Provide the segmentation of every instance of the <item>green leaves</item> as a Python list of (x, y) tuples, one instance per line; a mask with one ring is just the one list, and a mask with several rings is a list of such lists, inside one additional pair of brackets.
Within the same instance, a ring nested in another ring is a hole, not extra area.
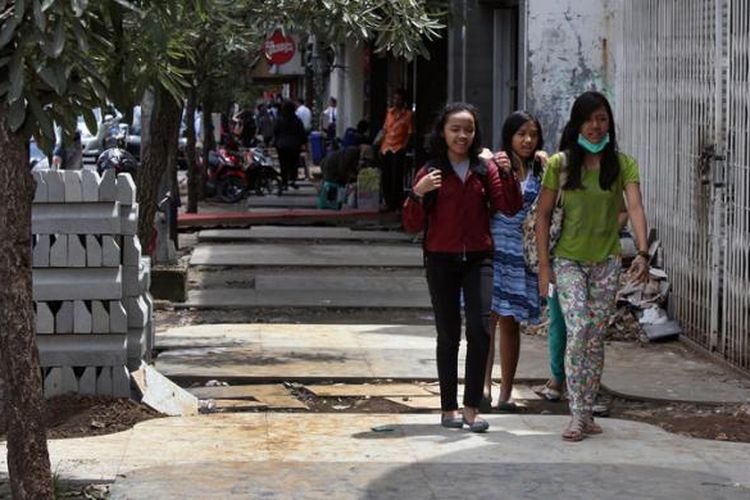
[(15, 101), (10, 103), (9, 109), (8, 124), (12, 132), (16, 132), (23, 126), (26, 114), (25, 103), (23, 99), (18, 99)]

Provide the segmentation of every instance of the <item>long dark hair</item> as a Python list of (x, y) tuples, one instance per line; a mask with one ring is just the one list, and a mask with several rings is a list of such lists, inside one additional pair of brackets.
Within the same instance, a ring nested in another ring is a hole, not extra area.
[(538, 141), (530, 159), (529, 160), (532, 164), (532, 171), (534, 176), (540, 176), (542, 172), (542, 164), (534, 158), (537, 151), (543, 148), (544, 142), (542, 130), (540, 123), (536, 117), (524, 110), (518, 110), (509, 115), (503, 123), (501, 136), (502, 148), (505, 151), (509, 158), (513, 159), (512, 142), (513, 137), (520, 128), (526, 123), (530, 121), (534, 122), (538, 131)]
[(604, 107), (609, 117), (609, 141), (602, 154), (599, 176), (599, 184), (602, 190), (609, 190), (619, 174), (620, 167), (617, 153), (618, 149), (613, 113), (607, 98), (601, 93), (594, 91), (587, 91), (579, 96), (572, 106), (570, 118), (563, 131), (560, 143), (560, 151), (567, 151), (568, 157), (567, 167), (568, 171), (566, 184), (563, 188), (567, 190), (576, 189), (583, 189), (582, 180), (582, 170), (585, 151), (577, 142), (580, 129), (597, 109)]
[(482, 149), (482, 136), (480, 128), (478, 112), (476, 108), (470, 104), (462, 102), (454, 102), (446, 105), (437, 116), (429, 140), (429, 151), (433, 161), (437, 162), (441, 168), (446, 169), (450, 168), (450, 163), (447, 154), (448, 149), (445, 140), (443, 130), (449, 116), (461, 112), (466, 111), (470, 113), (474, 119), (475, 133), (473, 141), (469, 148), (468, 154), (471, 166), (476, 166), (479, 162), (479, 154)]
[(286, 100), (282, 102), (279, 113), (281, 119), (289, 122), (293, 121), (295, 116), (296, 106), (291, 100)]

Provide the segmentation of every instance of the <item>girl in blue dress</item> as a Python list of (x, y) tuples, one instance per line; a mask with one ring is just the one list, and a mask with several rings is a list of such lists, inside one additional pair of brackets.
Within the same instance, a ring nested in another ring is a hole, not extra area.
[(491, 406), (491, 374), (494, 356), (495, 332), (498, 325), (500, 330), (501, 389), (497, 409), (502, 412), (516, 412), (518, 407), (511, 399), (512, 388), (520, 353), (520, 322), (537, 323), (540, 315), (540, 303), (537, 275), (526, 268), (523, 251), (523, 221), (540, 192), (542, 171), (547, 159), (546, 153), (541, 150), (543, 143), (542, 130), (538, 120), (527, 111), (515, 111), (505, 120), (502, 130), (502, 149), (511, 159), (512, 166), (521, 184), (523, 196), (523, 209), (513, 216), (496, 213), (491, 220), (491, 230), (495, 246), (493, 263), (494, 271), (490, 329), (492, 333), (492, 341), (487, 363), (483, 407)]

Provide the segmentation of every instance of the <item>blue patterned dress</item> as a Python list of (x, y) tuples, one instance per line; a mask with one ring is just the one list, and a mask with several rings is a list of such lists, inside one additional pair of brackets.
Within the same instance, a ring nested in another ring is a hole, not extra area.
[(491, 221), (491, 230), (495, 247), (493, 262), (494, 269), (491, 311), (502, 316), (512, 316), (517, 322), (537, 323), (540, 315), (540, 304), (538, 292), (538, 276), (526, 268), (523, 252), (523, 239), (522, 224), (531, 206), (536, 199), (541, 189), (540, 178), (531, 173), (523, 193), (523, 208), (511, 218), (497, 211)]

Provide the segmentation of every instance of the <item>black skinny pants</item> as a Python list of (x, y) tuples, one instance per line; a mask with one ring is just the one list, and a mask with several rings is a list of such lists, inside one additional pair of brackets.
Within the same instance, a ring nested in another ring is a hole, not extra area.
[(298, 173), (299, 159), (301, 150), (299, 148), (293, 149), (287, 149), (277, 148), (281, 174), (281, 185), (286, 187), (289, 182), (295, 182), (297, 178)]
[(383, 171), (382, 175), (383, 197), (386, 205), (389, 210), (399, 210), (405, 199), (404, 186), (405, 154), (405, 148), (397, 152), (386, 152), (383, 156)]
[(463, 262), (458, 255), (454, 257), (438, 256), (427, 254), (425, 258), (426, 275), (435, 317), (437, 333), (437, 362), (442, 412), (457, 410), (458, 355), (461, 333), (461, 291), (463, 290), (465, 309), (467, 348), (465, 371), (465, 388), (463, 402), (464, 406), (478, 407), (483, 396), (483, 385), (490, 341), (489, 318), (491, 303), (493, 271), (491, 256), (474, 256)]

